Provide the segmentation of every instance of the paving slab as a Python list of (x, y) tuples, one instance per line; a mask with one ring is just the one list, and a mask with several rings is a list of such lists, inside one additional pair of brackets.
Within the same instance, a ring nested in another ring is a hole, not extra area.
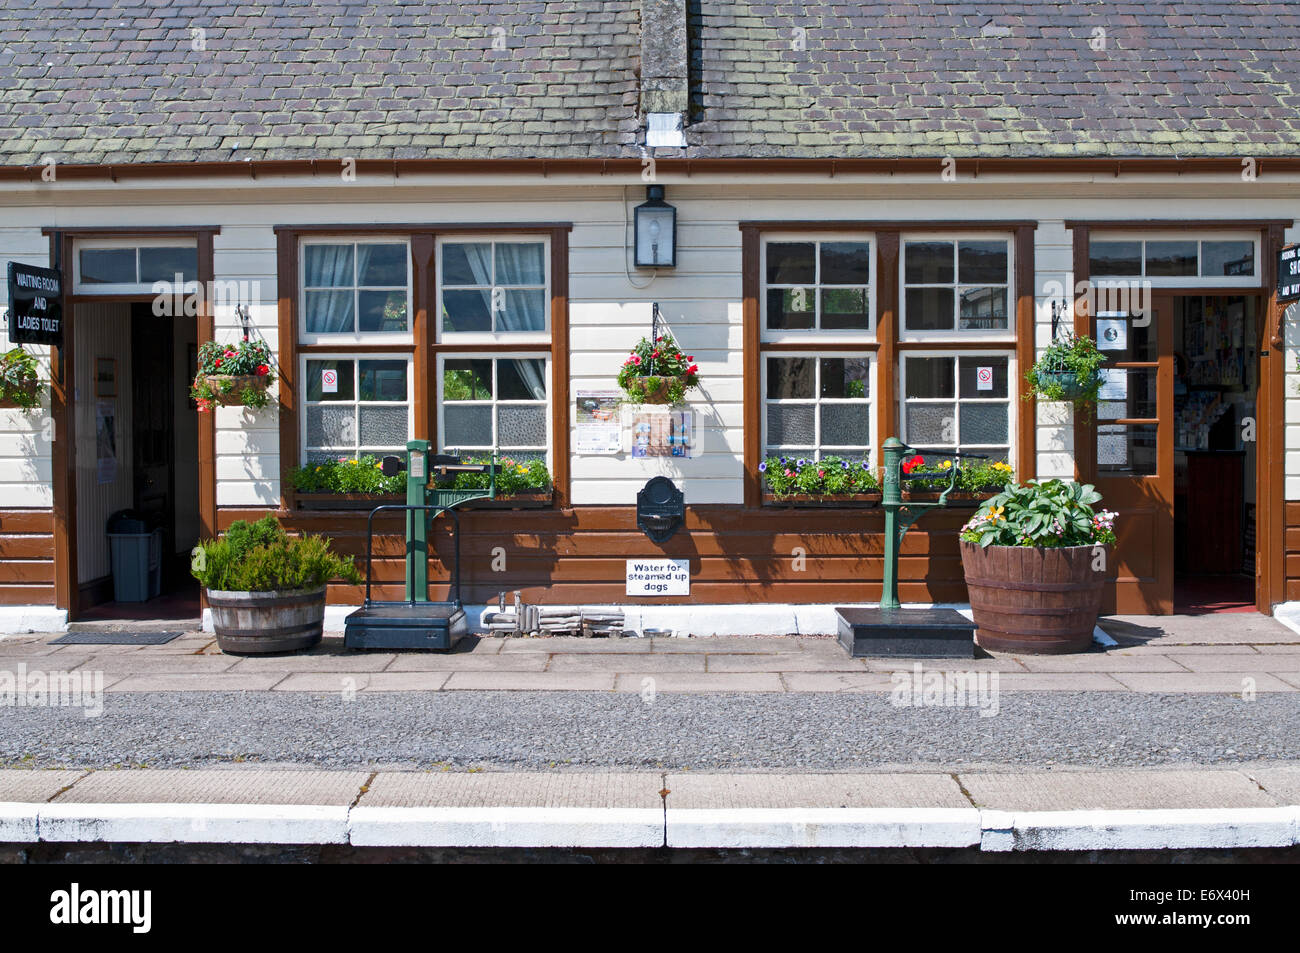
[(65, 788), (71, 785), (88, 772), (77, 770), (41, 770), (5, 769), (0, 771), (0, 802), (44, 802), (49, 800)]
[(275, 692), (310, 692), (334, 694), (353, 693), (368, 689), (373, 673), (360, 672), (352, 673), (307, 672), (287, 675), (272, 688)]
[(238, 674), (224, 672), (209, 674), (165, 674), (128, 676), (109, 686), (106, 690), (114, 692), (225, 691), (263, 691), (271, 689), (274, 685), (285, 678), (284, 673), (260, 673)]
[(1281, 804), (1300, 805), (1300, 766), (1268, 766), (1241, 768), (1242, 772), (1248, 776)]
[(151, 803), (286, 805), (315, 805), (348, 806), (355, 802), (371, 774), (363, 771), (230, 769), (177, 770), (132, 769), (92, 772), (55, 799), (54, 803), (108, 804)]
[(890, 691), (893, 686), (891, 676), (885, 673), (867, 672), (788, 672), (781, 675), (788, 692), (826, 692), (845, 693)]
[[(1217, 655), (1257, 655), (1260, 647), (1246, 644), (1219, 644), (1211, 646), (1204, 644), (1174, 644), (1157, 640), (1151, 644), (1125, 645), (1106, 649), (1104, 654), (1108, 656), (1134, 657), (1152, 654), (1165, 656), (1176, 659), (1184, 654), (1204, 654), (1210, 651)], [(1276, 646), (1275, 648), (1290, 650), (1300, 650), (1300, 646)], [(1091, 656), (1099, 653), (1086, 653)]]
[(570, 653), (551, 656), (547, 672), (601, 672), (622, 673), (645, 670), (657, 673), (703, 673), (706, 669), (706, 659), (711, 656), (691, 654), (672, 655), (666, 654), (650, 657), (640, 653)]
[(1282, 672), (1276, 673), (1276, 677), (1281, 680), (1290, 685), (1300, 687), (1300, 673), (1293, 673)]
[(1237, 770), (1135, 770), (1109, 769), (1104, 771), (1079, 771), (999, 773), (959, 772), (957, 777), (976, 805), (982, 808), (1005, 811), (1119, 810), (1192, 809), (1274, 807), (1280, 802), (1259, 789), (1259, 785)]
[(650, 644), (655, 654), (701, 653), (743, 655), (766, 654), (784, 654), (799, 651), (817, 651), (821, 648), (808, 649), (809, 641), (792, 636), (764, 637), (729, 636), (709, 636), (696, 638), (661, 638), (636, 640)]
[(479, 671), (518, 672), (523, 671), (544, 671), (551, 656), (542, 652), (482, 653), (445, 653), (400, 653), (384, 671), (390, 672)]
[(1006, 672), (998, 674), (998, 690), (1010, 691), (1121, 691), (1126, 687), (1109, 674), (1085, 672), (1069, 673), (1027, 673)]
[(648, 689), (658, 692), (687, 693), (726, 692), (781, 692), (786, 689), (778, 673), (702, 673), (644, 672), (619, 674), (615, 690), (622, 692), (641, 692)]
[(898, 672), (912, 673), (918, 665), (922, 671), (999, 672), (1009, 672), (1024, 673), (1027, 669), (1022, 665), (1019, 657), (1006, 655), (994, 657), (964, 658), (916, 658), (870, 657), (863, 660), (871, 671), (891, 673)]
[[(1173, 673), (1114, 673), (1111, 677), (1129, 689), (1145, 692), (1204, 693), (1221, 693), (1238, 694), (1249, 688), (1259, 692), (1295, 692), (1298, 686), (1289, 684), (1278, 677), (1266, 674), (1246, 673), (1209, 673), (1189, 672), (1185, 674)], [(1244, 679), (1252, 679), (1253, 686), (1246, 683)]]
[(670, 792), (667, 798), (668, 812), (697, 809), (860, 808), (910, 807), (917, 808), (971, 808), (971, 804), (952, 775), (931, 773), (829, 774), (700, 774), (691, 772), (668, 774), (663, 785)]
[(552, 637), (548, 638), (523, 638), (507, 640), (501, 647), (502, 654), (512, 654), (518, 652), (544, 652), (548, 654), (583, 653), (647, 653), (651, 651), (650, 640), (635, 638), (621, 638), (615, 639), (601, 638)]
[(1300, 672), (1300, 653), (1240, 655), (1221, 656), (1211, 652), (1203, 654), (1186, 654), (1178, 656), (1178, 662), (1193, 672), (1233, 672), (1256, 673)]
[[(710, 672), (862, 672), (866, 667), (862, 659), (853, 659), (844, 654), (840, 658), (826, 657), (814, 652), (770, 653), (742, 655), (732, 654), (709, 654), (702, 656), (707, 662), (706, 670)], [(658, 669), (669, 656), (661, 656), (654, 662)]]
[(23, 673), (52, 672), (66, 672), (74, 670), (88, 662), (92, 656), (84, 653), (70, 656), (53, 655), (37, 656), (9, 656), (0, 658), (0, 672), (7, 672), (17, 677)]
[(348, 673), (375, 672), (383, 670), (395, 660), (396, 655), (388, 653), (347, 652), (336, 655), (278, 655), (271, 657), (246, 657), (238, 659), (230, 671), (236, 674), (257, 673), (320, 672), (343, 672)]
[[(1267, 644), (1253, 647), (1260, 653), (1268, 655), (1279, 654), (1287, 654), (1300, 653), (1300, 644), (1276, 645), (1271, 645)], [(1215, 651), (1220, 651), (1217, 647)]]
[(657, 772), (584, 772), (558, 771), (546, 773), (438, 771), (434, 772), (379, 772), (357, 803), (363, 807), (539, 807), (562, 808), (645, 808), (662, 810), (662, 775)]
[(174, 655), (153, 655), (137, 654), (129, 655), (95, 656), (78, 665), (76, 672), (101, 671), (108, 674), (132, 675), (137, 674), (155, 674), (216, 673), (230, 670), (237, 662), (235, 658), (227, 656)]
[[(1071, 655), (1020, 656), (1019, 661), (1028, 672), (1185, 672), (1189, 669), (1180, 664), (1184, 656), (1174, 658), (1167, 655), (1152, 653), (1129, 655), (1108, 652)], [(1245, 656), (1235, 656), (1243, 659), (1258, 658), (1257, 653)]]
[(442, 687), (446, 690), (513, 691), (561, 690), (570, 691), (613, 691), (615, 677), (614, 673), (513, 672), (453, 672)]
[(1099, 619), (1098, 624), (1106, 632), (1121, 642), (1135, 641), (1151, 644), (1152, 640), (1173, 643), (1198, 643), (1209, 644), (1300, 643), (1300, 635), (1270, 617), (1257, 613), (1227, 613), (1220, 614), (1165, 616), (1112, 616)]
[(450, 677), (450, 673), (436, 672), (385, 672), (370, 674), (365, 689), (367, 693), (382, 692), (430, 691), (438, 691), (443, 689)]
[(458, 644), (456, 654), (496, 655), (500, 653), (506, 643), (519, 640), (500, 637), (476, 636), (471, 635), (464, 639)]

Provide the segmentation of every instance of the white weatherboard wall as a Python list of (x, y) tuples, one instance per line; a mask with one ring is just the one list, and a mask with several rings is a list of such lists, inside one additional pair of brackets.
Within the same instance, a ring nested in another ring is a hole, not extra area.
[[(52, 475), (52, 442), (54, 435), (49, 412), (48, 390), (41, 407), (26, 414), (16, 409), (0, 409), (0, 499), (5, 507), (22, 508), (50, 508), (53, 504)], [(49, 263), (49, 239), (41, 233), (40, 225), (14, 225), (8, 209), (0, 208), (0, 264), (13, 261), (46, 267)], [(8, 308), (8, 281), (0, 281), (0, 312)], [(29, 350), (44, 357), (44, 377), (48, 378), (48, 348), (33, 345)], [(7, 321), (3, 328), (4, 350), (9, 349)], [(23, 216), (32, 218), (24, 209)]]
[[(218, 282), (248, 283), (215, 309), (219, 340), (235, 340), (240, 335), (233, 304), (249, 304), (257, 330), (277, 347), (276, 225), (354, 223), (572, 222), (569, 260), (571, 376), (567, 397), (571, 422), (574, 395), (579, 389), (613, 387), (618, 367), (635, 341), (649, 330), (651, 302), (659, 302), (669, 328), (700, 366), (703, 389), (689, 398), (700, 416), (702, 453), (692, 460), (583, 456), (571, 460), (573, 502), (580, 504), (628, 504), (649, 475), (672, 475), (692, 503), (739, 503), (742, 489), (741, 221), (748, 220), (1036, 220), (1037, 345), (1044, 348), (1050, 334), (1052, 281), (1067, 294), (1073, 286), (1070, 219), (1258, 219), (1300, 216), (1300, 177), (1264, 176), (1251, 184), (1213, 175), (1026, 178), (990, 175), (948, 183), (922, 176), (860, 177), (794, 176), (744, 180), (698, 175), (661, 177), (668, 201), (678, 209), (679, 267), (654, 274), (628, 265), (626, 218), (644, 198), (644, 184), (634, 179), (521, 176), (509, 178), (376, 177), (346, 185), (327, 177), (251, 178), (233, 189), (228, 179), (193, 183), (70, 183), (51, 187), (17, 183), (0, 190), (0, 257), (47, 265), (48, 245), (42, 226), (218, 225), (213, 260)], [(223, 407), (217, 411), (217, 501), (222, 506), (277, 506), (282, 472), (298, 461), (280, 460), (276, 413)], [(49, 443), (41, 441), (37, 424), (11, 411), (0, 411), (0, 491), (8, 506), (51, 506)], [(1038, 476), (1067, 476), (1074, 471), (1069, 407), (1041, 403), (1037, 410)], [(1293, 307), (1287, 326), (1287, 498), (1300, 500), (1300, 339)], [(1291, 229), (1286, 239), (1300, 241), (1300, 229)]]

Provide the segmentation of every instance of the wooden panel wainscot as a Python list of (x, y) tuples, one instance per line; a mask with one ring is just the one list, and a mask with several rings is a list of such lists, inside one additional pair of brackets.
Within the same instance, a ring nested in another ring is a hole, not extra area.
[(0, 605), (49, 605), (55, 603), (54, 534), (54, 517), (51, 509), (0, 509)]
[[(594, 506), (569, 509), (465, 512), (461, 518), (462, 590), (466, 603), (494, 601), (498, 593), (522, 590), (525, 600), (542, 604), (605, 603), (737, 603), (759, 602), (818, 603), (878, 600), (882, 584), (883, 514), (879, 509), (747, 509), (737, 506), (688, 507), (685, 527), (663, 545), (655, 544), (636, 529), (634, 507)], [(971, 511), (934, 512), (904, 537), (900, 561), (900, 593), (906, 602), (966, 602), (957, 531)], [(691, 595), (684, 597), (645, 599), (625, 596), (626, 560), (630, 558), (677, 558), (691, 561)], [(274, 513), (291, 532), (313, 532), (331, 537), (337, 550), (364, 562), (366, 513), (283, 511)], [(402, 599), (404, 540), (399, 517), (377, 517), (374, 553), (375, 599)], [(439, 520), (430, 535), (430, 547), (440, 558), (451, 554), (450, 525)], [(446, 596), (448, 573), (436, 558), (429, 563), (430, 598)], [(362, 586), (333, 585), (328, 596), (332, 604), (361, 604)], [(218, 513), (222, 531), (235, 519), (259, 519), (267, 510), (223, 508)], [(494, 558), (504, 552), (504, 571), (493, 571)]]

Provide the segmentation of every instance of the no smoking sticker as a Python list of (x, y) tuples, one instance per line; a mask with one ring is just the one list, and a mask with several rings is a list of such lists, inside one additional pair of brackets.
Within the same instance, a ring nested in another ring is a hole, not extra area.
[(324, 369), (321, 374), (322, 392), (327, 393), (338, 393), (338, 378), (337, 371), (333, 369)]
[(993, 367), (977, 367), (977, 390), (982, 391), (988, 391), (993, 389)]

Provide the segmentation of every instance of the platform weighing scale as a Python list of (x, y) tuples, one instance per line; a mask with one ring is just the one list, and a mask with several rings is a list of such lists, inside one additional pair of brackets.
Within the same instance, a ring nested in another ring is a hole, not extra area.
[(962, 458), (987, 459), (985, 455), (947, 451), (934, 455), (952, 458), (954, 463), (945, 473), (908, 475), (911, 480), (941, 480), (947, 483), (935, 502), (921, 502), (903, 499), (904, 457), (919, 452), (891, 436), (882, 445), (884, 463), (881, 507), (885, 510), (885, 528), (882, 595), (877, 607), (837, 607), (840, 644), (854, 657), (974, 657), (974, 623), (954, 609), (938, 607), (903, 607), (898, 596), (898, 562), (902, 539), (913, 523), (928, 511), (947, 507), (948, 496), (956, 487)]
[[(346, 617), (344, 647), (351, 649), (420, 649), (448, 651), (469, 631), (460, 598), (459, 506), (474, 500), (496, 498), (497, 463), (469, 464), (455, 456), (431, 454), (429, 441), (414, 440), (407, 443), (407, 504), (384, 504), (371, 510), (367, 523), (365, 600), (362, 606)], [(376, 515), (388, 511), (405, 512), (405, 599), (401, 601), (379, 601), (371, 598), (373, 523)], [(436, 602), (428, 600), (428, 530), (433, 521), (445, 512), (453, 519), (453, 557), (448, 601)], [(437, 479), (452, 478), (461, 473), (488, 473), (489, 486), (481, 489), (454, 489), (437, 486)], [(399, 457), (386, 457), (383, 464), (385, 475), (391, 476), (402, 470)]]

